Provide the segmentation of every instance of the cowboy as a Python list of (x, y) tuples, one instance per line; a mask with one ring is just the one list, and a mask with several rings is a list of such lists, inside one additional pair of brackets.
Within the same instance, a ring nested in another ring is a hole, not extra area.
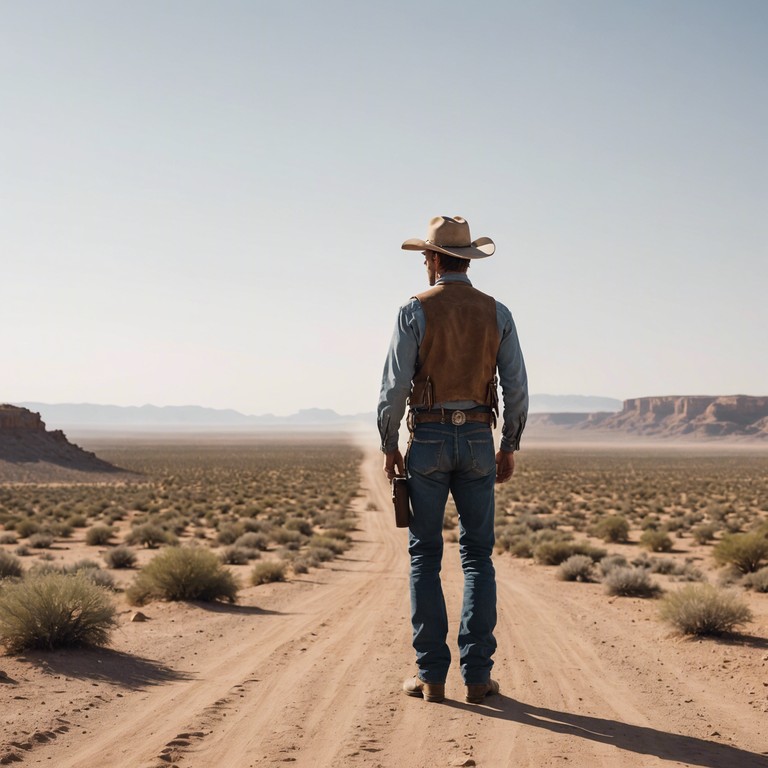
[[(384, 369), (378, 409), (378, 425), (387, 478), (406, 473), (412, 512), (409, 526), (410, 580), (413, 641), (419, 673), (403, 682), (404, 693), (435, 702), (443, 701), (451, 655), (446, 641), (448, 622), (440, 578), (443, 519), (448, 493), (452, 494), (459, 517), (459, 547), (464, 577), (464, 593), (458, 640), (461, 673), (466, 687), (465, 701), (479, 704), (486, 696), (499, 693), (499, 683), (490, 677), (495, 649), (496, 588), (492, 554), (494, 543), (494, 484), (508, 481), (514, 472), (514, 451), (518, 450), (526, 419), (528, 402), (526, 371), (512, 315), (504, 305), (473, 287), (466, 273), (472, 260), (492, 256), (496, 247), (490, 238), (471, 239), (468, 222), (460, 217), (437, 216), (430, 221), (427, 239), (406, 239), (401, 249), (422, 251), (430, 289), (413, 297), (400, 310)], [(503, 418), (499, 451), (495, 453), (492, 429), (498, 412), (497, 380), (502, 384)], [(399, 428), (407, 407), (410, 436), (405, 461), (398, 447)]]

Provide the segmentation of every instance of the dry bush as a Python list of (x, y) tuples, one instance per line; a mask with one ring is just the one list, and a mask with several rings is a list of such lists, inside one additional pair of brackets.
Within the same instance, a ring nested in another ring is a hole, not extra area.
[(267, 583), (285, 581), (287, 564), (283, 562), (267, 561), (255, 564), (251, 572), (250, 577), (251, 583), (256, 586)]
[(646, 569), (637, 567), (615, 567), (606, 574), (603, 581), (607, 593), (612, 596), (644, 597), (652, 597), (660, 593), (660, 587), (653, 583)]
[(322, 547), (329, 549), (336, 555), (339, 555), (343, 553), (349, 548), (348, 540), (340, 539), (325, 535), (314, 535), (309, 542), (309, 546), (313, 548)]
[(726, 535), (713, 549), (713, 555), (717, 563), (724, 565), (732, 565), (742, 573), (751, 573), (760, 569), (768, 558), (768, 539), (758, 532), (739, 534)]
[(226, 545), (230, 545), (235, 544), (239, 537), (243, 535), (245, 531), (242, 525), (237, 525), (230, 524), (220, 526), (216, 536), (216, 539), (219, 544)]
[(99, 524), (92, 527), (87, 530), (85, 538), (86, 544), (90, 546), (107, 546), (114, 535), (114, 529), (109, 526)]
[(126, 538), (126, 544), (143, 546), (147, 548), (156, 548), (164, 544), (174, 546), (177, 542), (176, 536), (154, 523), (147, 522), (134, 526)]
[(52, 546), (55, 540), (53, 535), (43, 532), (31, 534), (28, 540), (28, 546), (35, 549), (47, 549)]
[(646, 548), (653, 552), (667, 552), (671, 551), (673, 547), (673, 543), (666, 531), (656, 530), (649, 528), (644, 531), (640, 538), (640, 545)]
[(235, 542), (235, 546), (255, 550), (266, 551), (269, 547), (269, 538), (266, 534), (258, 532), (246, 532), (237, 538)]
[(718, 635), (731, 632), (737, 627), (752, 621), (752, 613), (746, 604), (734, 593), (718, 589), (710, 585), (688, 585), (665, 596), (660, 607), (661, 618), (670, 623), (685, 635)]
[(116, 546), (106, 552), (103, 556), (108, 567), (113, 569), (134, 568), (137, 562), (137, 557), (135, 552), (127, 546)]
[(18, 541), (18, 537), (14, 532), (10, 532), (0, 534), (0, 545), (15, 545)]
[(599, 566), (602, 577), (606, 575), (612, 570), (619, 567), (627, 567), (628, 564), (625, 556), (618, 554), (611, 554), (606, 556), (599, 561)]
[(544, 565), (558, 565), (574, 555), (585, 555), (595, 562), (601, 560), (606, 554), (605, 550), (595, 547), (584, 541), (579, 542), (558, 540), (554, 541), (545, 541), (538, 544), (534, 547), (533, 554), (537, 562)]
[(757, 592), (764, 593), (768, 593), (768, 567), (764, 567), (759, 570), (746, 575), (743, 580), (743, 585)]
[(20, 538), (25, 538), (39, 531), (40, 527), (38, 523), (33, 520), (26, 519), (20, 521), (15, 524), (15, 530)]
[(710, 542), (714, 539), (716, 534), (719, 529), (719, 526), (713, 523), (703, 524), (695, 527), (690, 531), (695, 542), (700, 545), (703, 545)]
[(5, 585), (0, 590), (0, 640), (12, 654), (28, 649), (42, 649), (86, 645), (104, 645), (108, 643), (111, 629), (116, 625), (115, 608), (107, 592), (91, 582), (82, 574), (66, 575), (58, 572), (45, 575), (29, 577), (19, 582)]
[(219, 558), (224, 564), (241, 565), (247, 564), (250, 560), (257, 559), (261, 556), (258, 550), (245, 547), (241, 547), (236, 545), (232, 545), (224, 548), (219, 554)]
[(628, 520), (624, 517), (619, 515), (612, 515), (601, 519), (593, 525), (590, 533), (608, 543), (618, 543), (627, 542), (629, 538), (630, 525)]
[(238, 585), (232, 573), (224, 567), (214, 553), (207, 549), (171, 547), (158, 554), (142, 569), (126, 592), (126, 596), (131, 604), (142, 605), (154, 599), (169, 600), (189, 600), (212, 601), (223, 599), (234, 603), (237, 596)]
[(576, 554), (561, 563), (557, 570), (556, 575), (559, 580), (570, 581), (589, 582), (593, 581), (593, 570), (594, 564), (591, 558), (585, 555)]
[(23, 574), (23, 568), (20, 560), (14, 555), (3, 550), (0, 550), (0, 579), (9, 578), (21, 578)]

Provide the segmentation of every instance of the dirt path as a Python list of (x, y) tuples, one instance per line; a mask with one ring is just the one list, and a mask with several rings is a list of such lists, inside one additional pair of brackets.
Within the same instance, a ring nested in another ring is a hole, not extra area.
[[(555, 582), (551, 570), (507, 558), (497, 558), (500, 598), (496, 676), (504, 694), (480, 706), (465, 705), (458, 670), (452, 669), (445, 704), (431, 704), (401, 695), (400, 681), (414, 670), (409, 638), (406, 533), (391, 524), (388, 488), (380, 469), (380, 454), (370, 450), (364, 465), (365, 496), (359, 500), (362, 524), (356, 547), (344, 558), (293, 583), (244, 590), (242, 607), (206, 610), (198, 606), (170, 606), (172, 629), (125, 623), (116, 644), (127, 648), (142, 633), (146, 657), (164, 659), (151, 680), (120, 687), (107, 673), (101, 696), (90, 705), (60, 710), (61, 731), (41, 745), (20, 754), (22, 763), (71, 768), (146, 768), (164, 765), (195, 768), (295, 765), (373, 768), (426, 768), (455, 765), (548, 767), (552, 766), (649, 768), (668, 764), (714, 768), (755, 768), (768, 765), (768, 646), (758, 638), (739, 646), (677, 641), (653, 618), (654, 608), (643, 600), (610, 601), (597, 586)], [(453, 636), (460, 602), (461, 576), (455, 543), (447, 548), (444, 574)], [(756, 634), (767, 637), (765, 622)]]

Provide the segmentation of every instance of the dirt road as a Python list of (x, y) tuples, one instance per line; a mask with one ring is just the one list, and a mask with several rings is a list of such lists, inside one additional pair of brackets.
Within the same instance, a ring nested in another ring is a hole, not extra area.
[[(481, 706), (466, 705), (457, 668), (450, 673), (445, 704), (430, 704), (401, 694), (401, 680), (414, 672), (408, 621), (406, 531), (394, 529), (379, 453), (370, 450), (364, 464), (364, 496), (359, 501), (362, 522), (357, 544), (345, 557), (294, 582), (244, 590), (242, 604), (233, 608), (180, 605), (148, 607), (153, 620), (144, 624), (123, 622), (115, 644), (120, 650), (95, 654), (75, 676), (62, 655), (45, 661), (52, 696), (64, 693), (54, 719), (27, 738), (31, 748), (13, 751), (23, 765), (44, 764), (58, 768), (140, 768), (166, 765), (195, 768), (297, 765), (361, 768), (426, 768), (451, 765), (605, 768), (673, 765), (737, 768), (768, 766), (768, 648), (765, 621), (744, 644), (679, 641), (655, 620), (655, 607), (642, 600), (609, 600), (598, 586), (556, 582), (551, 570), (505, 557), (497, 558), (500, 602), (499, 647), (494, 675), (501, 682), (502, 694)], [(455, 543), (447, 547), (444, 575), (453, 635), (460, 603), (461, 576)], [(66, 679), (93, 687), (90, 692), (67, 694)]]

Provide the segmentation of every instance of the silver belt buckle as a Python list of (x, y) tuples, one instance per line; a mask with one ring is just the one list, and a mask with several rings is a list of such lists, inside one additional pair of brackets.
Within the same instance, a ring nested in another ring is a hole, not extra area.
[(460, 426), (466, 423), (467, 418), (465, 413), (461, 410), (457, 410), (452, 413), (451, 418), (452, 424), (456, 426)]

